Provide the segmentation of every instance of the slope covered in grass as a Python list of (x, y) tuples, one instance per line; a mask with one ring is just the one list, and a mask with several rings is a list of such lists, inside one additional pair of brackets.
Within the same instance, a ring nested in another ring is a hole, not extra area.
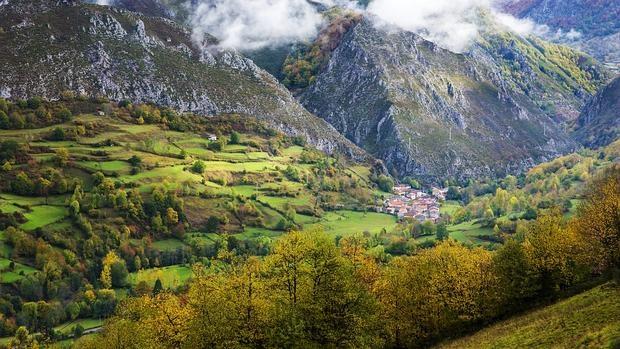
[(620, 287), (615, 283), (608, 283), (577, 295), (550, 306), (529, 313), (524, 315), (509, 319), (484, 329), (470, 336), (448, 343), (439, 346), (439, 348), (616, 348), (620, 347)]

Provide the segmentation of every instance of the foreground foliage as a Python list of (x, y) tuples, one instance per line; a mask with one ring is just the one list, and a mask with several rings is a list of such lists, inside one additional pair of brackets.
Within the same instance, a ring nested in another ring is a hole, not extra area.
[[(477, 328), (498, 318), (556, 298), (572, 287), (588, 282), (595, 276), (618, 268), (616, 243), (620, 233), (618, 202), (620, 198), (620, 168), (615, 167), (593, 182), (590, 197), (568, 224), (558, 210), (551, 209), (537, 219), (522, 241), (511, 240), (495, 252), (468, 248), (450, 240), (410, 257), (399, 257), (386, 264), (379, 263), (366, 252), (364, 237), (354, 235), (342, 239), (338, 244), (321, 232), (292, 232), (283, 237), (264, 260), (254, 258), (242, 259), (225, 250), (219, 252), (220, 270), (197, 267), (196, 277), (187, 293), (165, 293), (128, 300), (100, 335), (81, 339), (76, 345), (85, 348), (105, 348), (114, 346), (147, 348), (164, 347), (192, 348), (233, 347), (423, 347), (440, 339)], [(616, 299), (604, 310), (609, 321), (618, 318)], [(605, 234), (591, 234), (588, 227), (593, 224)], [(587, 215), (593, 210), (604, 213), (597, 217)]]

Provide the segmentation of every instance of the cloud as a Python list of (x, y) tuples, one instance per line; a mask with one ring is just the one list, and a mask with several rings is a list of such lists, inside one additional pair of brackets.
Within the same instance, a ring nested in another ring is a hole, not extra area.
[(317, 32), (323, 21), (321, 14), (307, 0), (204, 0), (196, 6), (191, 21), (194, 39), (201, 42), (205, 34), (211, 34), (220, 40), (219, 48), (247, 51), (253, 50), (312, 39)]
[(427, 39), (454, 51), (461, 51), (469, 44), (470, 40), (478, 35), (479, 31), (477, 23), (478, 9), (489, 5), (488, 0), (412, 0), (408, 1), (392, 0), (374, 0), (369, 5), (367, 10), (381, 21), (421, 35)]
[(503, 25), (508, 29), (522, 35), (534, 33), (541, 29), (533, 21), (519, 19), (499, 11), (496, 0), (410, 0), (405, 2), (400, 0), (373, 0), (368, 7), (368, 12), (374, 15), (381, 21), (421, 35), (426, 39), (432, 41), (441, 46), (456, 52), (461, 52), (466, 50), (485, 28), (480, 17), (481, 11), (489, 12), (497, 23)]
[(480, 13), (484, 11), (492, 16), (496, 24), (521, 35), (535, 34), (546, 37), (552, 34), (576, 38), (579, 33), (550, 33), (548, 27), (539, 25), (528, 19), (518, 19), (499, 10), (504, 0), (372, 0), (366, 9), (358, 8), (356, 0), (200, 0), (190, 21), (192, 25), (194, 39), (198, 42), (203, 42), (204, 35), (208, 33), (219, 39), (221, 48), (248, 51), (308, 40), (314, 38), (323, 22), (323, 18), (316, 5), (346, 7), (365, 12), (374, 19), (376, 24), (385, 27), (396, 27), (419, 34), (426, 39), (455, 52), (462, 52), (467, 50), (485, 28)]

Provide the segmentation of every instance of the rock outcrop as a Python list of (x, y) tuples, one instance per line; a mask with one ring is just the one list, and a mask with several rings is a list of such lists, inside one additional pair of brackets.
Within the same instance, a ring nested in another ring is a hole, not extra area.
[(563, 123), (576, 119), (582, 106), (605, 78), (594, 62), (585, 55), (535, 39), (526, 39), (503, 33), (490, 33), (467, 54), (457, 54), (443, 49), (411, 32), (379, 29), (366, 18), (347, 34), (316, 81), (300, 97), (301, 102), (311, 112), (325, 119), (351, 140), (385, 162), (392, 171), (402, 177), (409, 175), (435, 182), (449, 178), (462, 179), (519, 172), (534, 164), (573, 150), (578, 145), (564, 132)]
[(620, 77), (619, 76), (599, 92), (586, 106), (576, 123), (574, 134), (575, 138), (586, 147), (595, 148), (608, 145), (620, 138)]

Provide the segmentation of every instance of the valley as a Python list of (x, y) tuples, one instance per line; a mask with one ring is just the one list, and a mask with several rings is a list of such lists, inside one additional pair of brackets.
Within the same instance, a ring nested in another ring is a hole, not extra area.
[(614, 69), (617, 10), (611, 2), (520, 0), (434, 2), (385, 0), (35, 0), (0, 0), (0, 349), (207, 348), (616, 348), (620, 342), (618, 287), (620, 283), (620, 79)]

